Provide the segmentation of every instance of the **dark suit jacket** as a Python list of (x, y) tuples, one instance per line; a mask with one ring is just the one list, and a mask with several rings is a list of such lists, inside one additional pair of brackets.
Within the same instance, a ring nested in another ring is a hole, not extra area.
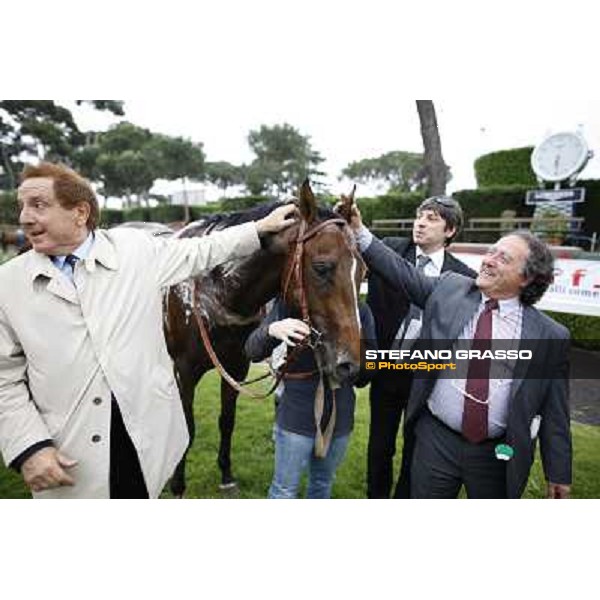
[[(397, 289), (392, 289), (376, 271), (371, 271), (369, 275), (367, 301), (373, 314), (377, 337), (377, 344), (380, 349), (390, 349), (400, 325), (407, 313), (411, 302), (405, 293), (399, 294)], [(377, 390), (382, 390), (386, 394), (398, 394), (406, 396), (409, 392), (412, 379), (410, 373), (392, 373), (385, 371), (380, 371), (374, 376), (379, 380)], [(410, 238), (388, 237), (383, 239), (383, 243), (414, 265), (416, 261), (416, 246)], [(476, 278), (476, 272), (445, 250), (442, 272), (452, 271), (472, 278)]]
[[(521, 338), (521, 345), (526, 341), (533, 354), (532, 361), (517, 361), (512, 382), (505, 442), (514, 448), (514, 457), (507, 463), (507, 490), (509, 497), (520, 497), (526, 485), (534, 456), (535, 442), (530, 433), (531, 422), (537, 414), (541, 416), (539, 435), (543, 466), (547, 481), (568, 485), (571, 481), (572, 448), (571, 443), (568, 389), (568, 358), (569, 336), (568, 330), (532, 307), (524, 307)], [(413, 303), (423, 308), (423, 325), (420, 340), (439, 340), (439, 349), (450, 349), (464, 327), (476, 312), (481, 300), (481, 293), (473, 280), (452, 272), (444, 273), (438, 278), (427, 278), (375, 238), (364, 254), (368, 267), (379, 274), (391, 287), (407, 294)], [(428, 377), (414, 380), (407, 409), (405, 434), (411, 435), (411, 429), (423, 410), (436, 381), (435, 371)], [(536, 378), (527, 377), (527, 372), (536, 373)], [(553, 343), (542, 343), (551, 339)]]

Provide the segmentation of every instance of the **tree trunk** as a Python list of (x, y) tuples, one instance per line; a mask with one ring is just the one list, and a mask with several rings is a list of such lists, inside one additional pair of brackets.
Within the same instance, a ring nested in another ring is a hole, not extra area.
[(435, 110), (434, 105), (432, 100), (416, 100), (421, 128), (421, 132), (424, 148), (424, 161), (428, 176), (428, 191), (429, 195), (441, 195), (445, 194), (447, 174), (447, 168), (443, 158)]

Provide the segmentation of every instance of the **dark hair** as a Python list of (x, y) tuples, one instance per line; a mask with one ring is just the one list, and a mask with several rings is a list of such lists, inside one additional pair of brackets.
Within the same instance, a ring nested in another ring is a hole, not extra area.
[(56, 164), (48, 162), (42, 162), (37, 165), (26, 165), (21, 175), (21, 182), (31, 178), (49, 178), (53, 180), (53, 187), (56, 198), (63, 207), (69, 209), (74, 208), (80, 201), (89, 204), (90, 212), (86, 224), (90, 231), (96, 228), (99, 221), (100, 211), (96, 196), (88, 181), (73, 170), (62, 164)]
[(427, 210), (431, 210), (440, 216), (445, 222), (445, 230), (455, 228), (454, 234), (445, 240), (445, 245), (450, 244), (453, 239), (457, 236), (461, 229), (463, 224), (463, 214), (461, 206), (454, 198), (447, 196), (435, 196), (425, 199), (417, 208), (417, 214), (422, 211)]
[(528, 244), (529, 253), (523, 269), (523, 275), (529, 281), (525, 287), (521, 290), (520, 299), (523, 304), (529, 306), (535, 304), (544, 294), (554, 279), (554, 258), (547, 245), (528, 230), (517, 230), (506, 235), (511, 235), (519, 237)]

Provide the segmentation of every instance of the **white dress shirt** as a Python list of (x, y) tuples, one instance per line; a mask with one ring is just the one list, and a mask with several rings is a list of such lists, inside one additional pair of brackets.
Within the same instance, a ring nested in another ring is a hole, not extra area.
[[(455, 431), (461, 432), (466, 378), (456, 378), (456, 372), (443, 371), (438, 379), (428, 400), (428, 407), (435, 416)], [(490, 438), (502, 436), (506, 428), (514, 361), (503, 361), (493, 360), (490, 373), (490, 382), (488, 400), (488, 433)], [(522, 305), (517, 297), (498, 301), (499, 309), (492, 311), (492, 324), (493, 340), (512, 340), (514, 349), (519, 349), (522, 327)], [(484, 308), (485, 303), (489, 298), (483, 295), (478, 310), (462, 330), (457, 340), (473, 340), (477, 321)], [(507, 342), (502, 342), (502, 348), (508, 348)], [(464, 360), (464, 367), (468, 367), (468, 361)], [(462, 342), (461, 349), (465, 348)]]

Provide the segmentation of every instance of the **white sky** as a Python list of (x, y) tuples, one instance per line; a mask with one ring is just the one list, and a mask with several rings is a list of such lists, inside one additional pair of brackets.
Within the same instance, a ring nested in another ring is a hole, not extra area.
[[(352, 161), (394, 150), (423, 151), (418, 117), (414, 100), (401, 96), (378, 96), (367, 90), (359, 90), (342, 103), (333, 95), (325, 95), (308, 101), (301, 96), (245, 95), (233, 100), (228, 93), (216, 92), (195, 98), (125, 99), (126, 118), (134, 123), (162, 133), (187, 137), (203, 143), (208, 161), (225, 160), (238, 164), (250, 161), (252, 157), (246, 138), (249, 131), (263, 124), (289, 123), (311, 138), (311, 143), (326, 159), (324, 167), (333, 191), (343, 191), (346, 184), (336, 180), (342, 168)], [(595, 149), (597, 154), (582, 173), (582, 177), (600, 177), (600, 102), (586, 98), (559, 99), (542, 104), (533, 97), (511, 100), (434, 98), (445, 160), (452, 168), (453, 178), (448, 187), (449, 191), (476, 187), (473, 162), (479, 155), (492, 151), (536, 144), (548, 133), (581, 128), (590, 148)], [(113, 119), (88, 109), (77, 113), (82, 127), (105, 128)]]
[[(394, 150), (423, 151), (414, 98), (432, 98), (436, 104), (444, 157), (454, 173), (448, 191), (474, 187), (473, 161), (482, 153), (538, 143), (546, 133), (577, 128), (581, 124), (586, 139), (597, 155), (583, 173), (583, 177), (600, 177), (600, 90), (596, 87), (597, 21), (584, 0), (534, 2), (505, 0), (501, 3), (421, 0), (417, 3), (386, 0), (349, 0), (342, 4), (327, 1), (223, 0), (208, 2), (145, 3), (143, 12), (125, 2), (73, 3), (60, 0), (38, 6), (37, 18), (28, 23), (27, 35), (17, 27), (4, 27), (5, 47), (17, 46), (26, 58), (7, 62), (0, 89), (10, 82), (8, 97), (107, 98), (126, 100), (126, 119), (152, 130), (203, 142), (208, 160), (248, 161), (251, 157), (246, 138), (248, 131), (263, 124), (289, 123), (311, 138), (314, 147), (328, 160), (324, 165), (334, 192), (348, 188), (335, 178), (348, 162)], [(72, 25), (64, 36), (46, 26), (61, 4), (69, 4), (68, 12)], [(10, 6), (2, 12), (7, 24), (23, 16)], [(103, 127), (101, 118), (81, 121), (84, 127)]]

